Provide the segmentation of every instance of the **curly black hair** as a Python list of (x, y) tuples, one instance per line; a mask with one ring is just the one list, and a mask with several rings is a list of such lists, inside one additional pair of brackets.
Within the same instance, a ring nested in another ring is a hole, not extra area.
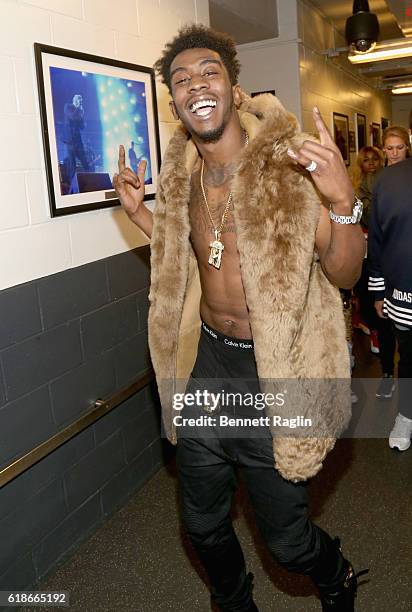
[(176, 56), (183, 51), (194, 48), (204, 48), (216, 51), (220, 56), (228, 72), (231, 83), (233, 85), (237, 84), (240, 68), (240, 64), (237, 58), (237, 54), (234, 40), (229, 34), (218, 32), (205, 26), (198, 24), (189, 24), (180, 29), (177, 36), (170, 42), (165, 47), (161, 56), (154, 65), (154, 68), (158, 73), (171, 92), (170, 68), (173, 61)]

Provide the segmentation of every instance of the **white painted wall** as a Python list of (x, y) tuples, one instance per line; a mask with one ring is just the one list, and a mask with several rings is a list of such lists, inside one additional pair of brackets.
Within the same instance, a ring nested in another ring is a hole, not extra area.
[(301, 119), (301, 110), (299, 70), (298, 19), (297, 0), (278, 0), (278, 17), (279, 33), (278, 37), (265, 41), (238, 45), (238, 54), (242, 67), (240, 75), (240, 85), (247, 93), (259, 91), (275, 90), (278, 98), (287, 109)]
[(392, 124), (404, 127), (408, 129), (412, 128), (409, 124), (410, 119), (412, 111), (412, 95), (393, 95), (392, 98)]
[[(355, 112), (366, 115), (368, 124), (375, 122), (380, 124), (382, 116), (391, 119), (392, 115), (392, 105), (391, 96), (374, 88), (365, 80), (361, 78), (356, 68), (351, 65), (345, 56), (330, 59), (320, 53), (326, 49), (344, 47), (346, 42), (320, 12), (304, 0), (298, 0), (298, 19), (299, 37), (301, 41), (299, 45), (299, 64), (301, 88), (302, 127), (306, 132), (315, 132), (312, 114), (312, 109), (314, 105), (318, 106), (328, 125), (332, 130), (332, 113), (336, 112), (348, 115), (349, 119), (349, 130), (355, 130)], [(355, 161), (356, 153), (351, 153), (351, 165)], [(370, 143), (370, 133), (367, 137)]]
[[(50, 219), (43, 155), (33, 53), (33, 42), (44, 43), (149, 66), (158, 58), (165, 43), (174, 36), (181, 25), (189, 20), (209, 24), (208, 0), (0, 0), (0, 131), (2, 142), (0, 149), (0, 289), (12, 286), (131, 249), (144, 243), (143, 236), (118, 208), (87, 212), (54, 219)], [(165, 86), (158, 84), (157, 90), (159, 110), (161, 145), (163, 151), (175, 126), (168, 109), (168, 97)]]

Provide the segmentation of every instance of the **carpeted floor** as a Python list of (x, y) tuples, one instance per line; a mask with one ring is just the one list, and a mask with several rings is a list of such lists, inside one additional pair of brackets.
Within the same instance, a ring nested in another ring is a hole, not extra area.
[[(74, 612), (164, 612), (169, 611), (196, 612), (210, 612), (210, 598), (201, 571), (179, 526), (176, 480), (173, 463), (163, 469), (133, 498), (78, 550), (74, 556), (41, 586), (43, 590), (67, 590), (71, 592), (70, 610)], [(357, 600), (357, 612), (410, 612), (412, 608), (411, 486), (412, 466), (412, 449), (403, 453), (390, 451), (386, 439), (341, 439), (328, 458), (322, 471), (311, 483), (312, 518), (331, 534), (341, 536), (344, 552), (352, 561), (356, 569), (370, 567), (370, 574), (362, 579)], [(241, 485), (234, 504), (234, 523), (245, 553), (249, 570), (255, 574), (255, 600), (261, 612), (314, 612), (320, 610), (320, 605), (310, 581), (305, 578), (289, 574), (275, 564), (265, 550), (256, 529), (245, 492)], [(395, 402), (380, 402), (374, 398), (373, 386), (360, 379), (353, 382), (361, 399), (354, 407), (355, 419), (365, 411), (390, 424), (396, 407)], [(355, 375), (372, 377), (379, 376), (378, 359), (368, 351), (366, 336), (358, 335), (355, 342), (357, 362)]]

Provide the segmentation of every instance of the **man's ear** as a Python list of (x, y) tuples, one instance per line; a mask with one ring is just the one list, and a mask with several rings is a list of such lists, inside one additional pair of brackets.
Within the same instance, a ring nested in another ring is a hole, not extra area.
[(237, 85), (232, 86), (233, 97), (234, 103), (237, 109), (241, 104), (241, 89), (239, 84), (235, 84)]
[(178, 120), (179, 118), (174, 102), (175, 101), (169, 101), (169, 108), (175, 120)]

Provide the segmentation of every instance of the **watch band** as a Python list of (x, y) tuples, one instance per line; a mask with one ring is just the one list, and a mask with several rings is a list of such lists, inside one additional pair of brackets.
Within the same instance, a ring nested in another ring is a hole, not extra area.
[(333, 212), (331, 206), (329, 212), (329, 216), (332, 221), (339, 224), (358, 224), (362, 216), (363, 204), (361, 200), (355, 195), (355, 200), (354, 205), (352, 211), (352, 215), (338, 215)]

